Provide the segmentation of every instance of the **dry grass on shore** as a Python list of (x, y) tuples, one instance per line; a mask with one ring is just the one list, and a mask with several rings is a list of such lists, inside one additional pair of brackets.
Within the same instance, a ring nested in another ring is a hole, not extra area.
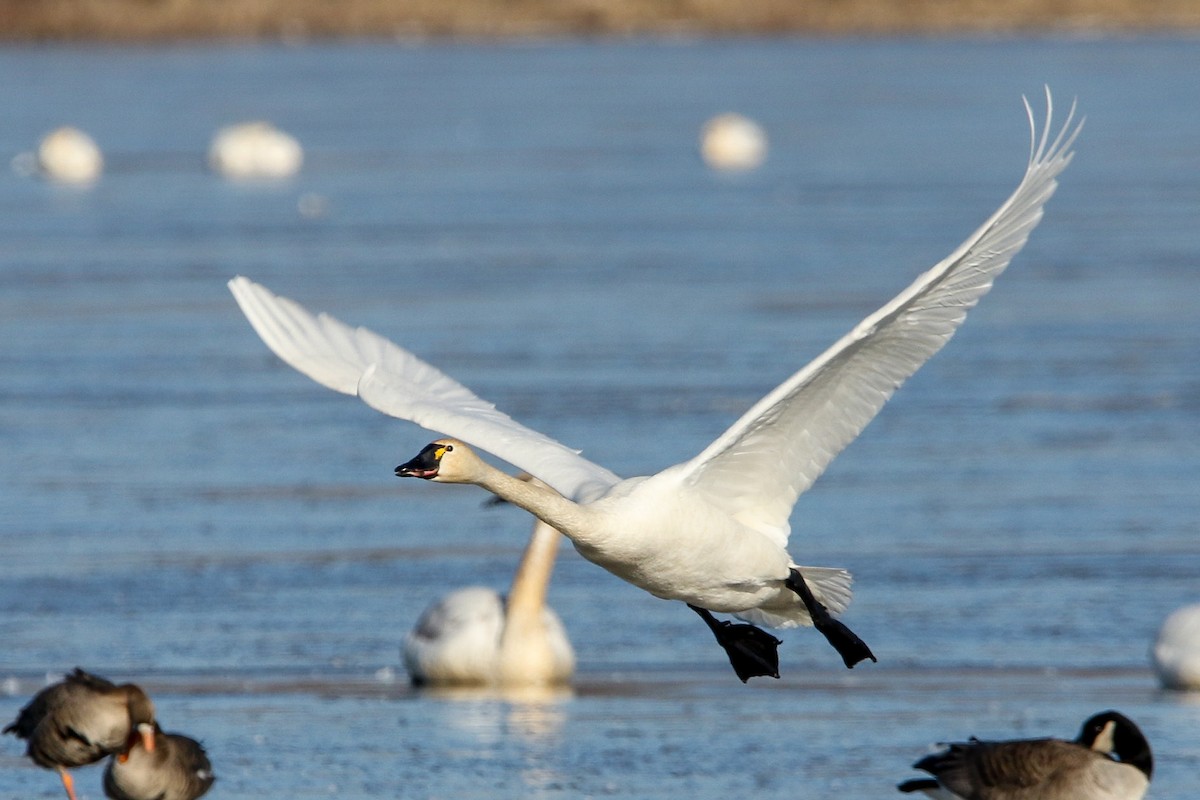
[(518, 38), (523, 37), (729, 34), (734, 35), (801, 33), (825, 35), (1071, 30), (1104, 31), (1200, 29), (1200, 0), (0, 0), (0, 35), (9, 40), (92, 39), (126, 41), (221, 37), (244, 38), (289, 38), (349, 36)]

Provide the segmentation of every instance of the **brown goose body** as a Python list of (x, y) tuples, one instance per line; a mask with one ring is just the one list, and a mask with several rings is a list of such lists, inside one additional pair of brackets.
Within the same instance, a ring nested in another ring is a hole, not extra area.
[(73, 783), (66, 769), (97, 762), (105, 757), (128, 749), (132, 740), (142, 736), (153, 749), (154, 706), (143, 690), (132, 684), (118, 685), (78, 668), (60, 682), (43, 689), (23, 708), (16, 719), (3, 730), (27, 741), (27, 756), (40, 766), (59, 771), (68, 796), (74, 800)]
[(181, 734), (164, 733), (156, 729), (154, 751), (149, 753), (140, 742), (136, 742), (126, 754), (114, 756), (109, 762), (104, 775), (104, 788), (106, 796), (115, 800), (196, 800), (208, 791), (215, 779), (210, 760), (199, 742)]
[(1075, 741), (1050, 738), (996, 741), (971, 740), (948, 745), (947, 749), (921, 759), (913, 766), (929, 773), (934, 777), (907, 781), (898, 787), (902, 793), (921, 793), (942, 800), (1138, 800), (1147, 792), (1153, 765), (1149, 744), (1134, 723), (1114, 710), (1089, 717)]

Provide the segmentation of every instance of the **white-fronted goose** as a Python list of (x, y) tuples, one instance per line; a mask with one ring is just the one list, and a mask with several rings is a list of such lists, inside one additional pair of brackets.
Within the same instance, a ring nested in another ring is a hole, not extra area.
[(141, 688), (133, 684), (118, 685), (77, 668), (60, 682), (43, 689), (20, 712), (16, 720), (3, 730), (27, 741), (27, 754), (38, 766), (59, 771), (68, 798), (76, 800), (73, 782), (68, 769), (97, 762), (109, 755), (127, 751), (138, 741), (148, 752), (154, 749), (154, 706)]
[(104, 775), (104, 791), (111, 800), (196, 800), (208, 791), (215, 779), (210, 760), (200, 742), (180, 734), (163, 732), (156, 727), (154, 749), (150, 752), (138, 741), (126, 753), (115, 755), (110, 759)]

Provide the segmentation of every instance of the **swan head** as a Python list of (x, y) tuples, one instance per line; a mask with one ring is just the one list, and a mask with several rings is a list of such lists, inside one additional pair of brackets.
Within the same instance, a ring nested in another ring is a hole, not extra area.
[(468, 446), (457, 440), (447, 438), (435, 441), (424, 447), (414, 458), (396, 467), (395, 474), (400, 477), (412, 477), (448, 483), (476, 483), (483, 463)]

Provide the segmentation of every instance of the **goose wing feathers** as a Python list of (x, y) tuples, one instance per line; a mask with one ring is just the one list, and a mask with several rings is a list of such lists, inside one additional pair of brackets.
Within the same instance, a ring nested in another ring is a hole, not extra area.
[(229, 281), (229, 288), (258, 335), (283, 361), (327, 388), (359, 397), (371, 407), (387, 415), (414, 422), (437, 434), (453, 436), (476, 446), (542, 479), (563, 495), (581, 502), (595, 498), (620, 479), (614, 473), (583, 458), (579, 453), (538, 432), (521, 425), (453, 379), (387, 339), (367, 329), (351, 327), (326, 314), (315, 315), (296, 302), (274, 294), (264, 287), (240, 276)]
[(973, 739), (968, 742), (950, 744), (947, 750), (927, 756), (913, 766), (935, 776), (940, 785), (960, 797), (1027, 798), (1077, 782), (1092, 764), (1104, 757), (1077, 744), (1056, 739), (1019, 740), (992, 742)]
[(1082, 123), (1073, 124), (1074, 106), (1056, 136), (1051, 129), (1052, 103), (1047, 89), (1047, 119), (1039, 137), (1030, 104), (1025, 104), (1031, 127), (1031, 154), (1023, 180), (999, 209), (956, 250), (810, 363), (768, 394), (700, 454), (684, 465), (681, 478), (709, 491), (707, 496), (743, 522), (786, 541), (789, 516), (797, 498), (814, 482), (838, 453), (872, 420), (896, 389), (949, 340), (968, 312), (989, 289), (1041, 219), (1043, 206), (1056, 189), (1056, 179), (1072, 158), (1070, 149)]

